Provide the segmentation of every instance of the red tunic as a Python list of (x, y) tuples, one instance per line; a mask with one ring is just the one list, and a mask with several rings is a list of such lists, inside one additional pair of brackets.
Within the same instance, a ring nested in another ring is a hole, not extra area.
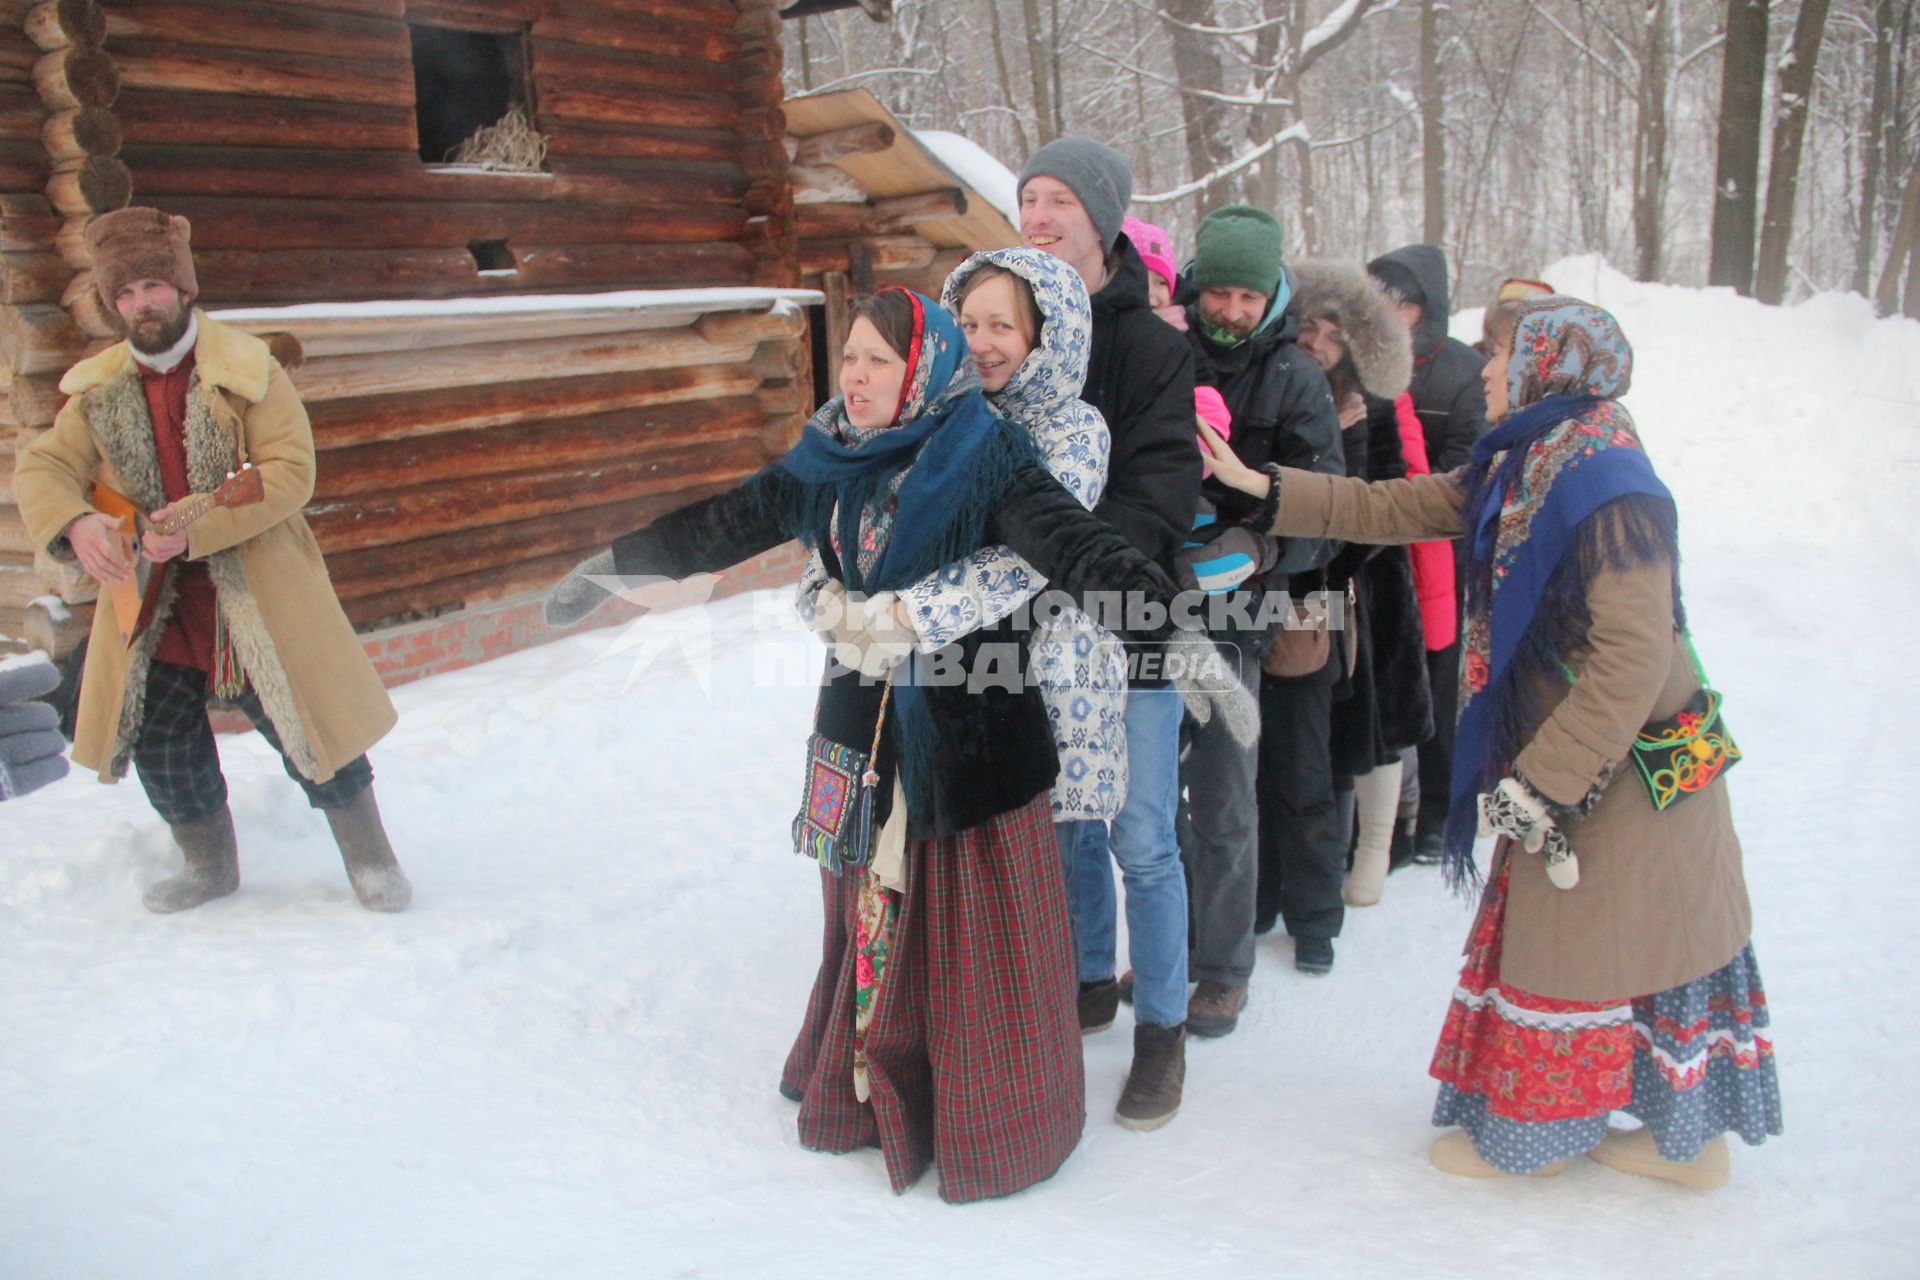
[[(170, 562), (177, 589), (175, 604), (155, 652), (155, 659), (210, 672), (213, 666), (216, 592), (204, 562), (189, 562), (183, 554)], [(174, 503), (191, 494), (184, 427), (188, 389), (196, 360), (191, 352), (172, 370), (163, 374), (138, 365), (152, 421), (157, 458), (167, 502)]]

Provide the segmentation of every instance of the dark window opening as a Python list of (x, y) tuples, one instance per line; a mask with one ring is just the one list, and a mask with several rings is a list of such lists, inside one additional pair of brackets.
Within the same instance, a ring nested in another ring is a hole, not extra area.
[(422, 25), (410, 26), (416, 97), (416, 115), (420, 158), (431, 164), (452, 163), (455, 152), (479, 130), (499, 123), (517, 106), (530, 124), (533, 114), (525, 41), (520, 33), (483, 32)]
[(833, 355), (828, 352), (827, 311), (824, 305), (808, 306), (810, 342), (810, 360), (812, 372), (813, 402), (809, 414), (820, 407), (831, 396), (831, 389), (835, 384), (832, 378), (834, 372)]
[(478, 269), (482, 272), (517, 272), (517, 260), (505, 240), (477, 240), (469, 243), (468, 247)]

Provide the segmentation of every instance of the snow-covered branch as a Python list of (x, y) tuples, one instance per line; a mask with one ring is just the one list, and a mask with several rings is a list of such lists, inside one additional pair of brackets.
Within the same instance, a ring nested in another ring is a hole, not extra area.
[(1311, 143), (1310, 132), (1304, 122), (1296, 122), (1266, 141), (1218, 167), (1207, 174), (1167, 191), (1133, 196), (1133, 203), (1151, 205), (1173, 202), (1198, 193), (1225, 178), (1251, 167), (1282, 144), (1295, 141)]

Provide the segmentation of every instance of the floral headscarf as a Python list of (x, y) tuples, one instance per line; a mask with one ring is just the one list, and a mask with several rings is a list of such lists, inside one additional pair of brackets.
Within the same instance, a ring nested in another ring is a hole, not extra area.
[(1080, 396), (1090, 359), (1092, 318), (1087, 290), (1080, 274), (1051, 253), (1022, 247), (976, 253), (950, 274), (942, 290), (942, 304), (957, 317), (965, 285), (983, 265), (995, 265), (1013, 273), (1030, 287), (1043, 320), (1034, 348), (1005, 387), (986, 396), (998, 413), (1017, 422), (1030, 422), (1052, 413)]

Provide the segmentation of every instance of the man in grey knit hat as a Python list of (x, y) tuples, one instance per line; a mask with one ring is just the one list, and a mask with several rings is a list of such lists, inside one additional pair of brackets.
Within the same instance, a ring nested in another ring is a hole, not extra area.
[[(1201, 471), (1194, 427), (1194, 359), (1185, 341), (1149, 308), (1145, 263), (1120, 230), (1132, 189), (1127, 159), (1092, 138), (1064, 137), (1036, 151), (1019, 178), (1020, 229), (1026, 245), (1054, 254), (1081, 274), (1092, 300), (1091, 356), (1081, 398), (1102, 413), (1112, 436), (1107, 487), (1095, 512), (1171, 573), (1197, 507)], [(1156, 655), (1134, 651), (1126, 719), (1128, 773), (1126, 801), (1111, 823), (1067, 822), (1058, 827), (1076, 943), (1082, 1031), (1101, 1031), (1117, 1017), (1116, 920), (1112, 864), (1119, 862), (1125, 889), (1134, 990), (1135, 1032), (1132, 1066), (1115, 1115), (1119, 1123), (1135, 1129), (1155, 1129), (1173, 1118), (1182, 1097), (1187, 1001), (1187, 903), (1175, 823), (1179, 787), (1178, 746), (1183, 701), (1150, 664)]]

